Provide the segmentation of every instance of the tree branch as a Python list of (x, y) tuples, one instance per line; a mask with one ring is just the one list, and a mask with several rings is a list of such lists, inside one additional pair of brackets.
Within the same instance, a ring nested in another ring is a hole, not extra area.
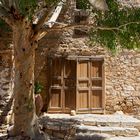
[[(46, 20), (48, 20), (48, 19), (52, 13), (53, 9), (54, 11), (55, 6), (54, 6), (49, 9), (51, 10), (45, 9), (44, 9), (42, 17), (39, 19), (37, 20), (39, 20), (37, 24), (36, 24), (34, 29), (35, 33), (39, 32), (40, 28), (42, 27)], [(49, 13), (47, 12), (50, 11)], [(39, 17), (38, 16), (38, 18), (39, 18)]]
[(0, 7), (0, 18), (6, 22), (9, 26), (13, 27), (14, 23), (14, 19), (10, 13), (11, 12), (8, 12), (4, 7), (3, 8), (1, 4)]
[(2, 5), (7, 11), (10, 10), (9, 4), (9, 0), (0, 0), (0, 5)]
[(120, 25), (119, 28), (120, 28), (133, 24), (140, 24), (140, 22), (128, 22), (128, 23)]
[(49, 26), (50, 29), (55, 23), (58, 17), (59, 16), (63, 6), (64, 2), (66, 2), (66, 0), (62, 0), (64, 1), (60, 1), (57, 6), (54, 12), (53, 13), (53, 14), (49, 20), (50, 21), (48, 21), (43, 25)]
[(62, 26), (58, 26), (54, 28), (48, 28), (44, 27), (40, 30), (43, 30), (41, 32), (45, 31), (49, 32), (50, 31), (61, 30), (65, 29), (80, 28), (84, 27), (96, 29), (94, 30), (112, 30), (121, 31), (122, 29), (120, 28), (133, 24), (140, 24), (140, 22), (128, 22), (130, 23), (123, 24), (117, 27), (109, 27), (95, 26), (95, 24), (70, 24), (72, 25), (66, 24), (62, 24), (64, 23), (58, 24)]
[[(42, 30), (41, 30), (43, 26), (43, 25), (48, 27), (51, 28), (52, 28), (52, 27), (55, 23), (60, 14), (61, 11), (63, 6), (63, 3), (67, 1), (66, 0), (62, 0), (64, 1), (61, 1), (58, 3), (56, 9), (54, 6), (51, 8), (49, 13), (46, 12), (39, 21), (37, 25), (36, 26), (34, 32), (35, 30), (35, 34), (33, 38), (34, 39), (35, 39), (39, 40), (45, 36), (47, 32), (45, 30), (45, 32)], [(47, 22), (44, 21), (48, 20), (47, 21)]]
[(16, 10), (17, 11), (19, 12), (19, 8), (20, 10), (19, 5), (19, 0), (10, 0), (11, 4), (10, 2), (10, 6), (13, 6)]

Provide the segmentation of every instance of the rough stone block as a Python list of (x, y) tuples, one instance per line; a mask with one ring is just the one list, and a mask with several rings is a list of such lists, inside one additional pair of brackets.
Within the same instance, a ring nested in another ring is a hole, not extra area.
[(47, 124), (47, 129), (52, 130), (60, 130), (60, 125), (59, 125), (55, 123), (51, 123)]
[(64, 138), (65, 136), (65, 134), (60, 132), (53, 132), (53, 136), (59, 138)]

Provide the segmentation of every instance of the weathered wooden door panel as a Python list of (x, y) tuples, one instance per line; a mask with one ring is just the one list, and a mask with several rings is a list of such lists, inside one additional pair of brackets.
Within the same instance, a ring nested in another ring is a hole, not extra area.
[(92, 113), (94, 110), (94, 113), (96, 113), (95, 109), (102, 110), (103, 108), (103, 61), (92, 60), (88, 61), (89, 60), (82, 61), (84, 60), (79, 60), (77, 64), (77, 110), (78, 112), (87, 113)]
[(76, 66), (76, 62), (71, 60), (65, 60), (64, 70), (65, 68), (64, 74), (64, 78), (75, 78), (76, 74), (76, 70), (75, 72), (76, 68), (75, 70)]
[(90, 104), (91, 109), (97, 109), (102, 108), (102, 91), (100, 90), (92, 90), (91, 93), (90, 101), (91, 99)]
[(89, 62), (84, 60), (80, 60), (82, 61), (78, 61), (77, 64), (77, 110), (80, 111), (87, 111), (89, 108)]
[(52, 89), (51, 92), (51, 100), (50, 104), (51, 108), (59, 108), (57, 109), (62, 108), (61, 97), (61, 90), (59, 89)]
[(86, 61), (80, 61), (78, 62), (77, 71), (77, 78), (88, 78), (89, 77), (88, 66), (88, 62)]
[(52, 86), (57, 87), (61, 86), (61, 76), (60, 78), (58, 77), (53, 77), (52, 80)]
[(76, 103), (76, 93), (75, 95), (76, 91), (76, 62), (71, 60), (65, 60), (64, 65), (64, 79), (63, 77), (64, 81), (64, 94), (65, 98), (64, 105), (64, 110), (66, 110), (70, 112), (71, 110), (75, 109)]
[(80, 89), (84, 88), (82, 89), (88, 89), (89, 87), (89, 82), (86, 78), (85, 80), (78, 79), (79, 90)]
[(51, 71), (50, 76), (51, 74), (50, 78), (51, 77), (50, 81), (51, 83), (49, 90), (50, 94), (50, 105), (49, 109), (50, 107), (52, 111), (56, 111), (56, 110), (60, 112), (61, 111), (63, 106), (62, 103), (62, 95), (63, 97), (62, 93), (63, 95), (62, 86), (62, 74), (63, 72), (62, 69), (63, 71), (62, 66), (62, 59), (52, 59), (51, 62)]
[(87, 110), (89, 107), (88, 102), (89, 104), (88, 92), (90, 91), (85, 90), (81, 90), (77, 93), (79, 94), (78, 97), (78, 106), (79, 110)]
[(76, 99), (75, 89), (76, 85), (76, 79), (75, 81), (76, 73), (76, 62), (74, 61), (64, 59), (60, 58), (54, 58), (56, 59), (52, 59), (52, 65), (51, 82), (50, 91), (51, 99), (50, 103), (49, 112), (53, 111), (56, 112), (69, 112), (73, 109), (75, 109)]
[(52, 62), (52, 76), (55, 77), (63, 75), (62, 74), (62, 59), (53, 59)]
[(91, 77), (102, 77), (102, 61), (92, 61), (91, 64)]
[(102, 109), (103, 107), (103, 61), (95, 61), (95, 60), (91, 62), (91, 67), (90, 69), (91, 73), (90, 71), (91, 75), (91, 93), (90, 97), (91, 95), (90, 105), (91, 109)]
[(65, 109), (70, 111), (75, 109), (76, 102), (76, 98), (75, 89), (71, 88), (69, 88), (65, 90)]
[(90, 80), (92, 81), (91, 85), (92, 83), (92, 88), (95, 88), (98, 87), (96, 88), (100, 87), (101, 89), (102, 85), (102, 81), (103, 80), (99, 79), (92, 80), (94, 79)]

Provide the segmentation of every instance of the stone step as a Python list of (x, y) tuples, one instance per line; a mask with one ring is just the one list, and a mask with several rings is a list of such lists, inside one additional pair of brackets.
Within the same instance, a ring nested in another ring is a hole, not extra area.
[(106, 115), (90, 114), (82, 114), (74, 116), (71, 116), (67, 114), (46, 114), (48, 115), (44, 116), (44, 119), (46, 119), (46, 121), (51, 122), (62, 122), (63, 124), (68, 122), (72, 122), (72, 121), (76, 123), (76, 124), (78, 123), (86, 125), (97, 126), (106, 126), (121, 127), (125, 127), (136, 128), (140, 130), (140, 120), (131, 116), (123, 114), (118, 114)]
[(83, 118), (82, 120), (82, 124), (92, 126), (104, 126), (119, 127), (123, 127), (136, 128), (140, 130), (140, 120), (137, 119), (131, 116), (123, 115), (93, 115), (86, 118)]
[(7, 130), (0, 130), (0, 134), (8, 133), (7, 132)]
[(7, 140), (7, 134), (1, 134), (0, 132), (0, 140)]
[(78, 125), (76, 127), (76, 133), (87, 133), (92, 134), (94, 133), (107, 134), (115, 136), (123, 136), (127, 137), (132, 136), (138, 136), (139, 134), (139, 130), (135, 128), (131, 128), (117, 127), (109, 127), (105, 126), (107, 127), (98, 126), (100, 127), (94, 126)]
[(0, 126), (0, 134), (6, 134), (7, 132), (7, 125), (4, 125)]

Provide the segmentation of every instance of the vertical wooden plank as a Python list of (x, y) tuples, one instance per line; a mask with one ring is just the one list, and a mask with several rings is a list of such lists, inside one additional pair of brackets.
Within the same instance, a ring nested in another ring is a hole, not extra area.
[(78, 107), (80, 110), (84, 109), (88, 109), (88, 90), (80, 90), (79, 93), (79, 103)]
[(64, 86), (64, 77), (65, 65), (64, 67), (65, 63), (65, 61), (62, 57), (61, 59), (61, 88), (62, 86), (61, 91), (61, 100), (62, 108), (62, 112), (64, 112), (65, 108), (64, 102), (65, 104), (65, 99)]
[(92, 109), (97, 108), (102, 108), (102, 91), (100, 90), (92, 90), (91, 94), (91, 98), (92, 102), (91, 103), (91, 108), (94, 108)]
[(51, 99), (51, 108), (61, 108), (61, 90), (56, 89), (52, 89), (51, 94), (52, 94)]
[[(92, 84), (91, 89), (91, 107), (92, 109), (96, 108), (100, 108), (103, 109), (104, 107), (104, 97), (103, 93), (104, 91), (103, 86), (104, 88), (104, 84), (103, 82), (104, 78), (103, 74), (104, 76), (103, 61), (101, 60), (95, 60), (91, 62), (91, 86)], [(100, 89), (97, 89), (98, 88)]]
[(90, 113), (90, 109), (91, 99), (90, 100), (91, 96), (90, 98), (91, 90), (90, 91), (91, 86), (91, 77), (90, 66), (90, 64), (91, 66), (90, 61), (87, 62), (88, 64), (87, 70), (88, 68), (87, 72), (88, 70), (88, 76), (87, 74), (88, 78), (88, 109), (89, 107), (88, 113)]
[(77, 65), (77, 105), (78, 111), (83, 111), (88, 113), (88, 111), (90, 100), (89, 102), (90, 98), (89, 85), (89, 63), (86, 59), (86, 61), (84, 60), (80, 60)]
[(69, 111), (75, 109), (75, 90), (71, 88), (67, 88), (69, 89), (65, 89), (65, 110), (67, 110), (68, 108)]
[(48, 93), (49, 95), (47, 99), (47, 104), (49, 107), (50, 109), (51, 104), (50, 106), (51, 98), (51, 92), (52, 78), (52, 69), (51, 71), (52, 65), (52, 59), (48, 58), (48, 64), (47, 62), (48, 66), (48, 72), (47, 76), (48, 74), (47, 80), (48, 78)]
[(106, 99), (105, 92), (105, 64), (103, 59), (102, 64), (102, 107), (104, 111), (104, 115), (105, 113), (105, 103)]
[(79, 89), (78, 80), (78, 76), (79, 66), (78, 57), (76, 60), (76, 113), (78, 110), (78, 106), (79, 102), (78, 97), (79, 99), (78, 92), (78, 87)]
[(75, 88), (76, 84), (75, 86), (76, 83), (75, 78), (76, 74), (75, 76), (76, 70), (76, 65), (75, 61), (69, 60), (65, 60), (64, 71), (64, 78), (63, 76), (64, 80), (63, 78), (64, 82), (64, 89), (65, 99), (64, 103), (65, 111), (68, 110), (70, 110), (75, 109), (76, 103), (75, 99), (76, 93)]
[(91, 69), (92, 69), (91, 73), (91, 77), (102, 77), (102, 61), (93, 61), (91, 62), (92, 66)]
[(62, 89), (61, 85), (62, 81), (62, 63), (61, 59), (57, 58), (51, 59), (52, 63), (51, 64), (51, 84), (49, 89), (50, 95), (50, 111), (52, 110), (58, 112), (56, 111), (61, 111), (63, 106), (62, 105)]

